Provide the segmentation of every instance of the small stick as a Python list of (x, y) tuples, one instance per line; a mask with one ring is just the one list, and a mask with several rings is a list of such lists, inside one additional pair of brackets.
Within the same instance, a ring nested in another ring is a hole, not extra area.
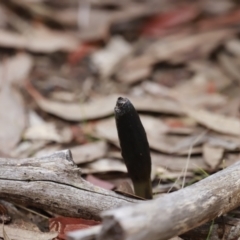
[(115, 109), (114, 108), (117, 130), (122, 152), (122, 156), (125, 162), (130, 177), (133, 183), (135, 194), (146, 199), (152, 199), (151, 173), (151, 159), (148, 141), (147, 138), (146, 133), (139, 117), (139, 116), (131, 102), (126, 98), (119, 97), (117, 101)]

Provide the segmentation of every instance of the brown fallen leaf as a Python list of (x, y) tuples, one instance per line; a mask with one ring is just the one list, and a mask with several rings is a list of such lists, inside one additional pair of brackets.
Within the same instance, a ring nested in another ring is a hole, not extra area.
[(24, 103), (22, 97), (19, 92), (8, 84), (4, 84), (1, 89), (0, 94), (0, 124), (1, 128), (0, 135), (0, 151), (7, 154), (7, 153), (11, 152), (20, 140), (22, 136), (23, 131), (26, 126), (26, 121), (27, 121), (25, 112), (25, 108)]
[(61, 239), (66, 239), (66, 234), (67, 232), (76, 230), (83, 229), (100, 224), (100, 222), (99, 221), (89, 220), (79, 218), (61, 217), (56, 217), (58, 218), (53, 218), (49, 219), (49, 224), (50, 230), (59, 232), (58, 233), (58, 238)]
[(89, 143), (82, 145), (77, 146), (70, 148), (71, 151), (73, 156), (74, 162), (77, 164), (81, 164), (85, 163), (90, 162), (103, 157), (106, 155), (108, 147), (106, 142), (104, 141), (99, 141), (97, 142)]
[(234, 117), (229, 117), (222, 115), (210, 112), (202, 109), (198, 109), (198, 110), (188, 107), (184, 106), (184, 110), (187, 115), (192, 118), (200, 124), (210, 129), (223, 134), (226, 134), (238, 136), (240, 135), (240, 120)]
[(221, 161), (223, 157), (224, 151), (224, 149), (222, 148), (210, 146), (209, 144), (204, 144), (203, 147), (203, 157), (205, 162), (210, 166), (212, 170), (215, 170), (217, 168)]
[(133, 195), (134, 195), (134, 191), (132, 185), (129, 185), (131, 184), (127, 181), (124, 181), (123, 179), (123, 181), (119, 183), (115, 191), (117, 192), (130, 194)]

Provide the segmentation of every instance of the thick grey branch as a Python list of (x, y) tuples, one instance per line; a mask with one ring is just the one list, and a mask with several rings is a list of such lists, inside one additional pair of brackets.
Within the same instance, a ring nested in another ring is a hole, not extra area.
[(111, 191), (106, 190), (93, 185), (81, 178), (81, 170), (75, 164), (72, 159), (71, 152), (68, 150), (64, 150), (42, 158), (16, 159), (0, 159), (0, 198), (14, 203), (38, 207), (54, 212), (61, 215), (75, 217), (82, 217), (88, 219), (99, 219), (100, 212), (108, 209), (112, 209), (124, 205), (137, 202), (137, 201), (117, 194)]

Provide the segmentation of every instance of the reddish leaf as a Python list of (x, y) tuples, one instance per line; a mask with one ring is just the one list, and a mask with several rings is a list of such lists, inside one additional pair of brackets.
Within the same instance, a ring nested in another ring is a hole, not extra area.
[(60, 234), (58, 234), (58, 239), (67, 239), (66, 237), (66, 233), (70, 231), (78, 230), (87, 228), (100, 224), (100, 222), (98, 221), (91, 220), (87, 220), (79, 218), (60, 217), (56, 217), (58, 218), (53, 218), (49, 219), (49, 223), (50, 231), (56, 231)]
[(166, 120), (165, 122), (169, 127), (174, 128), (185, 127), (185, 125), (181, 120), (175, 119), (168, 119), (170, 120)]
[(152, 36), (157, 36), (164, 32), (167, 28), (172, 27), (178, 26), (183, 24), (189, 22), (194, 19), (199, 15), (199, 11), (196, 7), (192, 6), (186, 6), (175, 9), (165, 13), (161, 13), (151, 18), (145, 25), (142, 30), (143, 35)]
[(231, 25), (238, 25), (240, 21), (240, 8), (237, 9), (227, 14), (209, 18), (199, 21), (196, 28), (197, 28), (200, 30), (204, 30), (204, 31), (218, 28), (222, 28)]
[(92, 175), (88, 175), (86, 178), (86, 180), (90, 182), (95, 185), (108, 190), (112, 190), (114, 187), (114, 185), (109, 182), (105, 181), (95, 177)]
[(68, 62), (73, 65), (77, 64), (79, 61), (96, 49), (97, 49), (97, 45), (93, 43), (82, 43), (84, 44), (80, 44), (80, 45), (75, 51), (71, 52), (68, 56)]
[(217, 88), (215, 83), (213, 82), (209, 82), (206, 87), (206, 92), (209, 93), (216, 93), (217, 92)]

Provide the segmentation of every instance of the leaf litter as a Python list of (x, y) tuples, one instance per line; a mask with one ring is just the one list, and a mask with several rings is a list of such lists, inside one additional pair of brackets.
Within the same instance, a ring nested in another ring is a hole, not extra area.
[[(81, 167), (84, 178), (96, 185), (110, 189), (118, 185), (114, 182), (124, 183), (127, 179), (127, 170), (122, 158), (115, 124), (113, 108), (119, 96), (129, 98), (139, 113), (147, 134), (152, 156), (152, 176), (153, 190), (166, 194), (170, 191), (175, 191), (229, 165), (238, 161), (240, 148), (239, 77), (240, 56), (239, 21), (239, 3), (226, 1), (217, 2), (199, 1), (186, 4), (151, 0), (146, 2), (122, 1), (97, 1), (80, 3), (67, 1), (51, 3), (47, 1), (20, 1), (10, 0), (11, 4), (0, 3), (0, 46), (1, 50), (0, 59), (0, 153), (2, 157), (26, 158), (32, 156), (43, 156), (61, 149), (70, 149), (76, 164)], [(14, 228), (23, 234), (37, 234), (35, 228), (23, 233), (20, 225), (14, 227), (10, 224), (3, 227), (11, 240)], [(72, 219), (63, 219), (66, 229), (72, 230)], [(128, 185), (126, 192), (132, 193)], [(61, 237), (65, 238), (65, 232), (61, 232)]]

